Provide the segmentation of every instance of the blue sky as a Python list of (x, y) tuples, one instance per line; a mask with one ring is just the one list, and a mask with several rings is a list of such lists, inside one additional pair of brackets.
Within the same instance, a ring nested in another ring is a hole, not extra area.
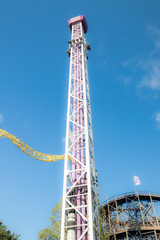
[[(105, 201), (106, 197), (134, 190), (132, 178), (134, 174), (139, 176), (142, 184), (136, 190), (160, 192), (159, 186), (160, 178), (159, 174), (160, 162), (160, 13), (160, 0), (136, 0), (132, 1), (122, 0), (63, 1), (43, 0), (0, 0), (0, 7), (0, 128), (14, 134), (38, 151), (55, 154), (63, 154), (65, 146), (64, 141), (65, 137), (69, 64), (69, 59), (66, 53), (70, 33), (67, 22), (72, 16), (83, 15), (87, 18), (89, 29), (86, 37), (92, 48), (88, 61), (92, 114), (96, 168), (98, 169), (100, 194), (101, 202)], [(22, 240), (36, 240), (38, 231), (49, 225), (48, 220), (52, 209), (62, 196), (63, 180), (63, 161), (54, 163), (44, 163), (31, 158), (22, 152), (6, 139), (0, 139), (0, 178), (1, 186), (0, 209), (0, 219), (10, 228), (21, 235)]]

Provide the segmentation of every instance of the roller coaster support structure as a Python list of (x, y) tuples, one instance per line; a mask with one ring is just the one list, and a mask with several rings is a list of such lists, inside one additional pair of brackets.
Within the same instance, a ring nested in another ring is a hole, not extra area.
[[(82, 15), (69, 20), (69, 25), (72, 37), (69, 43), (69, 49), (67, 52), (70, 57), (69, 91), (68, 94), (68, 106), (67, 119), (66, 136), (65, 159), (64, 174), (63, 197), (61, 232), (61, 240), (69, 239), (72, 240), (100, 240), (99, 225), (98, 202), (98, 177), (95, 168), (92, 129), (91, 114), (89, 90), (87, 63), (88, 55), (88, 50), (90, 50), (90, 45), (86, 42), (85, 35), (88, 29), (86, 19)], [(68, 161), (71, 157), (72, 161)]]

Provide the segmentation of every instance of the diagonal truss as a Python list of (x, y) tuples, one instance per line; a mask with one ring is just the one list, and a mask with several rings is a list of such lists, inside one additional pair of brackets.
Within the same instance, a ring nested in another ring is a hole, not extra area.
[(120, 195), (110, 199), (105, 205), (104, 203), (104, 208), (106, 212), (106, 232), (108, 232), (111, 240), (122, 239), (145, 239), (147, 240), (152, 239), (156, 239), (156, 240), (160, 239), (160, 196), (159, 194), (143, 192), (135, 192), (131, 193), (127, 193), (123, 195)]
[[(67, 223), (69, 213), (74, 213), (76, 221), (72, 226), (72, 231), (75, 231), (75, 236), (73, 240), (100, 240), (99, 229), (98, 204), (98, 178), (95, 170), (93, 144), (92, 127), (89, 90), (87, 64), (87, 44), (84, 35), (83, 19), (76, 21), (74, 17), (72, 27), (72, 40), (69, 41), (70, 45), (69, 51), (70, 59), (70, 72), (69, 81), (68, 104), (67, 120), (66, 141), (64, 175), (63, 198), (62, 213), (61, 236), (61, 240), (68, 239), (66, 234), (71, 228)], [(68, 160), (72, 157), (72, 161)]]

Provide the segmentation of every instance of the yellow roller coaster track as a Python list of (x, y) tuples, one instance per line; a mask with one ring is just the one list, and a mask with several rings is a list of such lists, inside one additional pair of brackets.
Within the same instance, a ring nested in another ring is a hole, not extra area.
[(0, 137), (3, 138), (7, 138), (15, 145), (21, 150), (29, 156), (41, 161), (50, 162), (58, 161), (64, 159), (64, 156), (66, 155), (56, 155), (41, 153), (33, 149), (20, 139), (14, 135), (9, 133), (6, 131), (2, 129), (0, 129)]

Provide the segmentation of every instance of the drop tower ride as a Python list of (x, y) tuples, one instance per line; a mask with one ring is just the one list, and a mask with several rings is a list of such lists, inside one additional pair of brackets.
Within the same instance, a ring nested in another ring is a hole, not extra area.
[(66, 132), (65, 155), (64, 173), (63, 196), (62, 212), (61, 231), (61, 240), (100, 240), (99, 226), (98, 201), (99, 196), (98, 185), (98, 177), (95, 169), (94, 154), (92, 128), (91, 113), (89, 89), (87, 64), (88, 54), (88, 50), (90, 50), (90, 45), (86, 42), (85, 35), (87, 32), (88, 28), (86, 20), (84, 16), (78, 16), (69, 20), (69, 27), (71, 31), (71, 39), (69, 42), (69, 49), (67, 52), (70, 57), (70, 65), (69, 82), (68, 99), (67, 122)]

